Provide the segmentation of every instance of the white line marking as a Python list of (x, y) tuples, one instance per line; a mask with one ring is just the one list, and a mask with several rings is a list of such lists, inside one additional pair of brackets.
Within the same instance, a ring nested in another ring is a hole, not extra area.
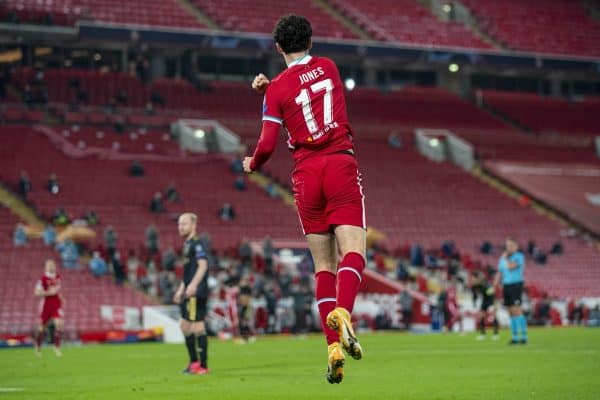
[(17, 392), (21, 392), (25, 390), (24, 388), (13, 388), (9, 387), (3, 388), (5, 387), (0, 387), (0, 393)]

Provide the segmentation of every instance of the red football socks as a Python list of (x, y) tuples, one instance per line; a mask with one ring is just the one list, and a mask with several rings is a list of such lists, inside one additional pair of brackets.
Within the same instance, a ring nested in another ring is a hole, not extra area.
[(352, 313), (356, 297), (358, 293), (362, 277), (362, 273), (365, 267), (365, 260), (359, 253), (353, 252), (349, 252), (343, 258), (339, 265), (337, 273), (337, 291), (336, 306), (345, 308), (350, 313)]
[(321, 321), (321, 325), (328, 345), (338, 341), (338, 333), (327, 326), (326, 322), (327, 316), (331, 311), (333, 311), (336, 305), (336, 275), (328, 271), (321, 271), (315, 274), (316, 285), (315, 285), (316, 299)]
[(54, 335), (54, 344), (56, 348), (60, 348), (61, 344), (61, 331), (59, 330), (55, 330)]

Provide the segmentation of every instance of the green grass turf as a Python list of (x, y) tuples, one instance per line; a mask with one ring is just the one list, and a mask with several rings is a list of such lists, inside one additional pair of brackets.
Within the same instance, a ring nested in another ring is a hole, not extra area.
[[(209, 351), (212, 373), (208, 376), (187, 376), (180, 373), (186, 362), (186, 353), (183, 345), (152, 344), (67, 346), (61, 359), (56, 358), (49, 347), (44, 348), (41, 360), (34, 357), (32, 349), (14, 349), (0, 350), (0, 399), (62, 399), (145, 399), (337, 399), (478, 399), (600, 399), (600, 329), (530, 329), (530, 345), (511, 347), (507, 345), (508, 334), (505, 330), (500, 341), (475, 341), (475, 335), (420, 335), (389, 333), (362, 335), (361, 342), (365, 350), (365, 357), (362, 361), (348, 360), (346, 364), (346, 377), (340, 385), (329, 385), (325, 379), (326, 347), (320, 335), (302, 339), (291, 337), (265, 337), (252, 344), (242, 345), (211, 340)], [(22, 388), (20, 392), (7, 393), (5, 388)]]

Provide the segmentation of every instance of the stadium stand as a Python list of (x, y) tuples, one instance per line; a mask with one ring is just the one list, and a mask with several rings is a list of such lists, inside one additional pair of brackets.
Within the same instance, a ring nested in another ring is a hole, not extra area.
[[(198, 210), (201, 223), (201, 230), (210, 232), (216, 248), (223, 249), (235, 246), (242, 237), (263, 237), (269, 235), (276, 238), (299, 239), (300, 232), (291, 209), (277, 199), (271, 199), (259, 188), (249, 183), (247, 191), (241, 192), (234, 189), (234, 176), (229, 170), (229, 164), (225, 159), (209, 156), (192, 164), (188, 162), (181, 162), (180, 157), (172, 157), (169, 162), (143, 161), (145, 177), (129, 177), (128, 169), (136, 154), (116, 160), (104, 160), (92, 158), (71, 159), (50, 144), (46, 137), (30, 127), (18, 126), (6, 126), (3, 139), (6, 144), (1, 149), (3, 176), (16, 178), (21, 168), (30, 171), (34, 190), (31, 194), (31, 200), (42, 214), (51, 215), (59, 207), (63, 207), (71, 216), (80, 217), (90, 209), (94, 209), (103, 223), (98, 229), (99, 235), (106, 224), (114, 226), (119, 236), (119, 241), (125, 255), (128, 249), (136, 248), (142, 239), (145, 228), (152, 223), (156, 225), (161, 235), (161, 243), (172, 244), (179, 243), (172, 214), (177, 214), (189, 209)], [(182, 202), (167, 205), (168, 213), (158, 215), (150, 213), (149, 206), (153, 194), (166, 188), (172, 180), (182, 195)], [(234, 223), (221, 222), (217, 217), (217, 212), (225, 202), (231, 202), (237, 213)], [(62, 190), (58, 196), (52, 195), (43, 189), (50, 170), (58, 175)], [(156, 150), (161, 152), (161, 146), (172, 146), (168, 143), (157, 142)], [(47, 155), (42, 159), (34, 156), (42, 152)]]
[(514, 50), (598, 57), (600, 53), (600, 25), (588, 16), (582, 2), (575, 2), (568, 0), (540, 1), (529, 1), (509, 0), (500, 2), (493, 0), (461, 0), (462, 3), (470, 8), (479, 20), (480, 26), (490, 35), (507, 47)]
[(483, 91), (483, 101), (492, 108), (506, 116), (538, 132), (557, 133), (586, 136), (591, 137), (600, 133), (600, 127), (597, 116), (600, 111), (600, 103), (596, 101), (576, 101), (571, 102), (563, 98), (556, 98), (542, 97), (536, 94), (489, 91)]
[[(272, 33), (272, 24), (265, 24), (264, 21), (276, 21), (280, 16), (291, 13), (291, 9), (288, 3), (276, 0), (257, 0), (250, 2), (243, 0), (233, 0), (224, 2), (217, 0), (193, 0), (194, 4), (205, 13), (220, 24), (225, 30), (249, 32)], [(311, 21), (314, 36), (321, 37), (352, 39), (358, 38), (355, 34), (322, 9), (311, 0), (296, 0), (293, 6), (293, 11), (306, 17)]]
[(597, 166), (582, 164), (568, 164), (552, 162), (497, 162), (487, 161), (484, 166), (499, 176), (518, 187), (525, 192), (557, 209), (562, 210), (571, 218), (595, 232), (600, 232), (600, 214), (598, 210), (600, 187), (600, 170)]
[(435, 46), (466, 47), (482, 49), (488, 49), (493, 47), (467, 29), (463, 24), (454, 22), (444, 22), (437, 18), (424, 6), (413, 0), (378, 0), (372, 1), (350, 0), (329, 0), (330, 4), (337, 10), (380, 41), (394, 41), (406, 44), (425, 46)]
[(131, 24), (147, 26), (165, 26), (183, 28), (203, 28), (203, 24), (185, 11), (176, 0), (137, 0), (125, 2), (117, 0), (58, 0), (48, 1), (26, 0), (5, 0), (0, 5), (0, 20), (6, 20), (27, 23), (55, 25), (74, 25), (76, 21), (82, 20), (116, 24)]
[[(382, 230), (391, 240), (390, 246), (394, 248), (405, 243), (419, 243), (426, 247), (438, 247), (444, 239), (454, 240), (458, 248), (492, 265), (496, 264), (496, 257), (487, 257), (476, 255), (483, 240), (499, 243), (512, 231), (524, 242), (532, 238), (542, 248), (549, 249), (554, 242), (562, 240), (565, 247), (565, 253), (559, 257), (550, 257), (545, 268), (536, 266), (532, 261), (527, 271), (527, 280), (558, 296), (576, 295), (581, 296), (594, 294), (594, 281), (600, 273), (600, 266), (596, 250), (577, 240), (561, 239), (561, 226), (512, 200), (456, 167), (447, 163), (439, 165), (425, 159), (409, 146), (401, 150), (394, 150), (384, 142), (376, 140), (358, 140), (357, 147), (366, 188), (368, 224)], [(403, 140), (410, 144), (411, 134), (405, 134)], [(570, 279), (563, 279), (566, 272)]]

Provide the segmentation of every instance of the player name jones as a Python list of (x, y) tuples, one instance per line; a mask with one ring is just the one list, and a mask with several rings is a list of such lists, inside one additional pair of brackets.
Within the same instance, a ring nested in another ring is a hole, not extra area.
[(314, 80), (321, 76), (325, 75), (325, 73), (322, 67), (318, 67), (305, 73), (303, 73), (299, 75), (300, 83), (303, 84), (308, 83), (313, 80)]

